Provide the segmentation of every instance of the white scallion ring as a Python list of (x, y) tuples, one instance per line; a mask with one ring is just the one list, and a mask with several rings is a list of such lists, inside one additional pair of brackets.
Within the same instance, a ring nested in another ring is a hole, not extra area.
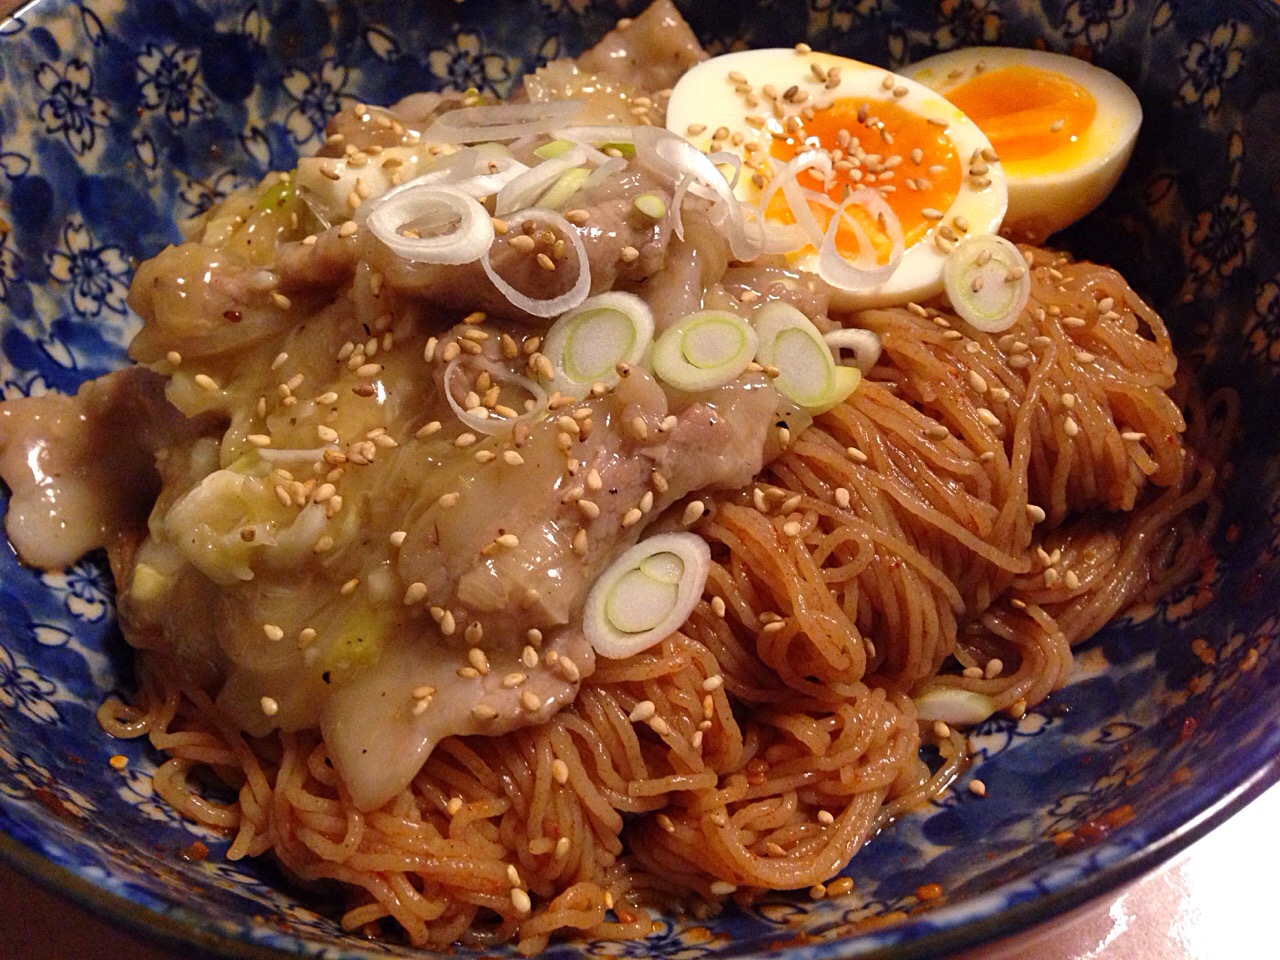
[(457, 417), (472, 431), (489, 435), (495, 435), (512, 429), (517, 421), (535, 418), (546, 409), (548, 398), (546, 391), (536, 382), (513, 372), (501, 365), (482, 358), (477, 358), (471, 361), (489, 374), (493, 383), (511, 383), (528, 392), (533, 402), (532, 408), (514, 418), (496, 416), (486, 408), (485, 416), (464, 408), (455, 398), (452, 387), (453, 378), (463, 362), (468, 360), (467, 354), (463, 354), (448, 363), (443, 373), (442, 383), (447, 402)]
[(980, 234), (964, 238), (946, 258), (943, 269), (944, 288), (948, 299), (959, 316), (972, 326), (986, 333), (1000, 333), (1012, 327), (1029, 299), (1031, 282), (1026, 260), (1014, 244), (994, 234)]
[(711, 563), (710, 550), (705, 540), (693, 533), (679, 532), (651, 536), (623, 552), (597, 580), (588, 596), (584, 610), (584, 634), (599, 655), (609, 659), (622, 659), (639, 653), (659, 643), (682, 626), (703, 593)]
[[(427, 185), (396, 194), (371, 212), (366, 222), (367, 228), (395, 254), (408, 261), (452, 265), (470, 263), (486, 256), (494, 240), (494, 229), (489, 214), (479, 202), (454, 188)], [(428, 236), (408, 236), (401, 232), (407, 228), (429, 232)]]
[[(486, 249), (480, 259), (483, 268), (493, 284), (513, 305), (531, 315), (543, 318), (554, 317), (581, 304), (589, 295), (591, 280), (590, 266), (584, 244), (578, 230), (557, 212), (541, 208), (528, 208), (511, 214), (504, 218), (511, 227), (517, 227), (529, 219), (553, 227), (567, 240), (579, 267), (576, 281), (568, 291), (550, 299), (538, 300), (520, 292), (497, 273), (491, 262), (491, 249)], [(485, 215), (492, 234), (492, 224)]]
[(834, 352), (844, 349), (852, 352), (855, 366), (865, 374), (874, 367), (882, 353), (882, 344), (880, 336), (873, 331), (860, 328), (843, 328), (823, 334), (823, 339)]
[(774, 301), (758, 309), (755, 318), (755, 328), (760, 343), (755, 358), (762, 366), (777, 368), (772, 384), (785, 396), (812, 415), (824, 412), (843, 400), (856, 389), (861, 380), (861, 372), (858, 368), (837, 365), (826, 341), (807, 316), (793, 306), (781, 301)]
[(652, 358), (653, 370), (662, 380), (683, 391), (690, 392), (709, 390), (731, 382), (739, 376), (753, 360), (758, 344), (756, 332), (745, 320), (730, 312), (719, 310), (705, 310), (688, 315), (664, 331), (655, 343)]
[(556, 375), (549, 386), (565, 395), (582, 397), (597, 382), (612, 386), (620, 379), (615, 367), (620, 363), (637, 364), (643, 360), (653, 340), (654, 322), (652, 311), (642, 299), (630, 293), (614, 291), (590, 297), (576, 308), (562, 315), (548, 331), (543, 341), (542, 351), (551, 363)]

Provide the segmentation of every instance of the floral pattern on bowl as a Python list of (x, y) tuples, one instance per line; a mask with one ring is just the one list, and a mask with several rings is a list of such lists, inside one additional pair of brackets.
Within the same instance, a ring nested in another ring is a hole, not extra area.
[[(1065, 241), (1077, 254), (1115, 264), (1170, 320), (1186, 366), (1207, 386), (1239, 389), (1244, 430), (1227, 481), (1220, 538), (1196, 581), (1149, 607), (1129, 611), (1080, 652), (1072, 683), (1023, 720), (989, 720), (971, 735), (987, 798), (956, 790), (877, 836), (847, 870), (855, 891), (827, 901), (776, 893), (703, 922), (670, 916), (642, 943), (553, 944), (550, 957), (757, 957), (784, 947), (791, 958), (922, 956), (1011, 929), (1074, 904), (1168, 855), (1274, 777), (1280, 741), (1280, 521), (1280, 452), (1273, 421), (1280, 399), (1280, 86), (1270, 62), (1280, 45), (1280, 7), (1255, 0), (1209, 4), (1172, 0), (939, 0), (763, 0), (757, 4), (683, 4), (711, 51), (799, 41), (893, 67), (961, 44), (1039, 45), (1089, 58), (1117, 73), (1139, 91), (1147, 118), (1134, 162), (1113, 199)], [(0, 26), (0, 385), (4, 397), (70, 390), (121, 363), (137, 322), (123, 302), (132, 264), (179, 238), (177, 224), (269, 169), (287, 167), (317, 143), (329, 115), (354, 100), (389, 101), (415, 90), (471, 86), (502, 95), (532, 66), (580, 49), (640, 1), (470, 0), (465, 3), (324, 3), (317, 0), (36, 0)], [(100, 556), (53, 575), (25, 569), (5, 550), (0, 568), (0, 851), (123, 921), (217, 950), (335, 958), (415, 955), (397, 946), (358, 941), (340, 931), (330, 905), (289, 890), (269, 864), (225, 862), (226, 838), (183, 821), (152, 795), (155, 756), (140, 743), (110, 741), (93, 718), (104, 694), (130, 688), (129, 655), (113, 624), (111, 583)], [(181, 857), (196, 839), (212, 850), (207, 860)], [(917, 889), (937, 882), (944, 896), (921, 902)], [(1054, 843), (1067, 833), (1093, 838), (1090, 846)]]

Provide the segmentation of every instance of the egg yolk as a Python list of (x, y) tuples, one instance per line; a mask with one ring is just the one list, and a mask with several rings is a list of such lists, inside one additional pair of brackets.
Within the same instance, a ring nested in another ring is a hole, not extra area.
[[(905, 247), (909, 248), (927, 235), (951, 205), (959, 191), (962, 178), (961, 160), (943, 128), (889, 100), (841, 98), (812, 116), (784, 134), (775, 131), (771, 151), (774, 157), (785, 162), (804, 151), (819, 148), (833, 156), (835, 174), (824, 190), (833, 201), (840, 202), (848, 189), (877, 188), (900, 222)], [(872, 216), (859, 206), (852, 206), (847, 213), (857, 218), (875, 246), (882, 262), (889, 254), (889, 241)], [(837, 231), (836, 246), (842, 255), (853, 256), (859, 251), (854, 232), (843, 227)], [(766, 215), (778, 222), (795, 222), (780, 193), (772, 200)], [(823, 191), (823, 183), (817, 175), (806, 172), (798, 178), (803, 187)], [(825, 228), (832, 213), (825, 208), (811, 204), (815, 216)]]
[(1041, 160), (1076, 140), (1088, 130), (1097, 112), (1096, 100), (1088, 90), (1062, 74), (1027, 66), (1014, 66), (981, 73), (945, 94), (947, 99), (971, 118), (986, 135), (1004, 163)]

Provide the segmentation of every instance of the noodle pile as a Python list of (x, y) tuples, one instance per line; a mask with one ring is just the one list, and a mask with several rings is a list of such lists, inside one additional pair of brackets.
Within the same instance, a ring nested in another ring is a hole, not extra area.
[[(162, 654), (139, 650), (139, 688), (133, 707), (111, 701), (101, 712), (105, 729), (119, 736), (145, 735), (169, 757), (155, 778), (155, 790), (187, 816), (234, 833), (230, 858), (269, 853), (303, 884), (338, 881), (354, 894), (342, 922), (347, 929), (402, 934), (415, 945), (512, 941), (531, 954), (557, 933), (616, 939), (650, 933), (649, 909), (691, 907), (704, 914), (739, 888), (806, 888), (836, 875), (879, 825), (944, 790), (964, 761), (960, 735), (924, 726), (945, 760), (932, 773), (920, 759), (921, 731), (911, 697), (948, 687), (987, 695), (999, 711), (1018, 717), (1068, 679), (1072, 650), (1127, 604), (1162, 590), (1188, 570), (1214, 475), (1182, 442), (1183, 418), (1170, 396), (1176, 363), (1164, 326), (1112, 270), (1026, 248), (1033, 271), (1032, 299), (1017, 324), (1005, 335), (973, 334), (940, 305), (867, 311), (856, 320), (882, 337), (884, 356), (860, 390), (802, 434), (753, 486), (716, 501), (696, 529), (711, 542), (714, 561), (705, 595), (681, 632), (630, 660), (602, 660), (573, 705), (542, 725), (497, 737), (451, 738), (438, 746), (410, 789), (376, 813), (360, 813), (332, 769), (317, 731), (248, 739), (219, 717), (206, 693), (177, 683)], [(239, 790), (237, 802), (225, 807), (201, 795), (202, 770)]]

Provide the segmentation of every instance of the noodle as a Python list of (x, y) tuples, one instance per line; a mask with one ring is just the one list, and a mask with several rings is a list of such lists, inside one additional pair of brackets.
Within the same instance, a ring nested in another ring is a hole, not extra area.
[[(394, 924), (412, 944), (443, 948), (458, 940), (476, 946), (512, 939), (531, 954), (557, 935), (634, 939), (650, 932), (649, 911), (691, 906), (701, 915), (738, 888), (803, 889), (837, 874), (876, 830), (946, 789), (965, 763), (961, 736), (927, 731), (944, 760), (932, 773), (920, 759), (921, 732), (912, 698), (925, 688), (950, 688), (984, 694), (998, 710), (1019, 717), (1067, 681), (1073, 648), (1126, 606), (1163, 590), (1196, 564), (1195, 538), (1211, 520), (1212, 468), (1181, 444), (1183, 417), (1170, 396), (1176, 364), (1164, 326), (1112, 270), (1027, 248), (1034, 270), (1031, 302), (1017, 324), (1003, 336), (965, 335), (942, 305), (867, 311), (857, 321), (881, 336), (884, 356), (861, 388), (807, 431), (754, 484), (716, 502), (696, 528), (713, 546), (707, 591), (680, 632), (629, 660), (601, 661), (572, 704), (546, 722), (500, 736), (451, 738), (438, 745), (408, 791), (377, 812), (355, 808), (316, 730), (250, 739), (222, 719), (211, 701), (155, 650), (140, 650), (135, 705), (105, 704), (99, 718), (113, 736), (147, 735), (169, 758), (155, 776), (156, 793), (193, 820), (234, 831), (231, 859), (268, 852), (302, 884), (338, 881), (354, 893), (342, 921), (346, 929), (379, 932)], [(239, 792), (231, 806), (204, 799), (195, 784), (205, 768)]]

